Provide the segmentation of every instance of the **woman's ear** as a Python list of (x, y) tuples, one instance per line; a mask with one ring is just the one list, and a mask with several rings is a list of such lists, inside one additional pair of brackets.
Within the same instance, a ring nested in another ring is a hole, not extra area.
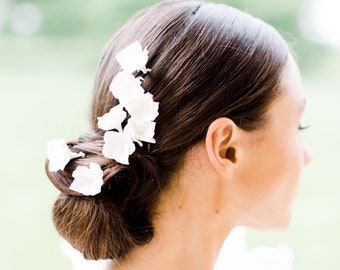
[(237, 162), (237, 150), (235, 142), (237, 135), (237, 127), (231, 119), (227, 118), (218, 118), (210, 124), (207, 133), (205, 140), (205, 145), (208, 156), (211, 163), (215, 169), (224, 174), (228, 174), (232, 177), (234, 167)]

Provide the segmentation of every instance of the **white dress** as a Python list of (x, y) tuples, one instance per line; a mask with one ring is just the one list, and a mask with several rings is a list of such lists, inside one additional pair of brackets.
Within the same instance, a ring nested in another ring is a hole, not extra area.
[[(214, 270), (293, 270), (293, 252), (289, 247), (282, 245), (275, 247), (259, 247), (252, 249), (248, 249), (246, 243), (246, 230), (242, 227), (237, 227), (230, 233), (223, 246), (217, 260)], [(70, 258), (72, 264), (73, 270), (109, 270), (112, 265), (112, 260), (104, 260), (92, 261), (84, 259), (81, 253), (72, 248), (66, 241), (62, 241), (62, 248), (66, 256)]]

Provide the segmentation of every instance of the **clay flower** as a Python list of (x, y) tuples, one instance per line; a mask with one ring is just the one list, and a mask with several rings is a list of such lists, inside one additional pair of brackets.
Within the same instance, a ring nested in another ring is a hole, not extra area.
[(129, 156), (135, 151), (135, 147), (134, 142), (137, 142), (142, 147), (142, 141), (151, 143), (155, 143), (155, 139), (153, 138), (156, 122), (147, 122), (142, 124), (138, 124), (132, 119), (134, 118), (130, 118), (123, 132), (117, 132), (113, 131), (105, 132), (104, 137), (104, 144), (103, 148), (102, 153), (105, 157), (112, 159), (122, 164), (129, 165)]
[(125, 72), (119, 72), (113, 79), (109, 87), (110, 91), (111, 91), (115, 98), (119, 99), (120, 104), (125, 107), (131, 100), (136, 99), (137, 99), (144, 94), (144, 90), (141, 85), (141, 81), (140, 78), (135, 78), (132, 74)]
[(109, 131), (104, 134), (104, 145), (102, 150), (102, 154), (106, 157), (114, 160), (122, 164), (128, 165), (129, 163), (129, 159), (128, 161), (129, 155), (131, 155), (135, 150), (135, 146), (132, 140), (128, 135), (123, 132), (119, 132)]
[(150, 70), (146, 68), (146, 64), (148, 59), (148, 53), (147, 48), (142, 49), (142, 48), (141, 44), (137, 41), (135, 41), (117, 54), (116, 59), (119, 63), (122, 69), (126, 72), (131, 73), (137, 70), (141, 71), (145, 74)]
[(97, 194), (101, 192), (101, 188), (103, 184), (103, 172), (98, 164), (91, 162), (89, 168), (85, 166), (79, 166), (74, 170), (72, 175), (74, 179), (72, 183), (69, 188), (72, 190), (87, 196), (92, 196)]
[(152, 121), (158, 116), (158, 111), (159, 103), (153, 101), (153, 97), (150, 93), (146, 93), (141, 96), (137, 98), (134, 99), (126, 105), (126, 108), (129, 113), (133, 119), (135, 123), (141, 124)]
[(155, 139), (153, 137), (156, 123), (154, 122), (148, 122), (141, 124), (136, 123), (133, 118), (130, 118), (127, 124), (124, 129), (124, 133), (128, 135), (133, 141), (138, 143), (141, 147), (142, 145), (142, 141), (150, 143), (155, 143)]
[(100, 117), (97, 117), (98, 121), (98, 127), (103, 130), (107, 130), (106, 131), (115, 129), (122, 132), (122, 128), (121, 124), (124, 120), (126, 117), (126, 112), (124, 111), (122, 106), (116, 105), (118, 106), (113, 107), (109, 112)]
[(49, 169), (51, 172), (55, 172), (59, 170), (63, 170), (70, 160), (74, 158), (84, 157), (86, 155), (85, 154), (81, 152), (79, 153), (75, 153), (70, 150), (65, 140), (63, 139), (53, 139), (47, 143), (47, 158), (49, 161)]

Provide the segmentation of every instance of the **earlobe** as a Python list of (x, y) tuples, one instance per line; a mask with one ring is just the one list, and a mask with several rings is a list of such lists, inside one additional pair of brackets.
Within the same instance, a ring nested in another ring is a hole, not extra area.
[(208, 156), (211, 163), (218, 171), (225, 173), (232, 174), (233, 168), (237, 161), (236, 148), (233, 144), (236, 130), (236, 125), (231, 119), (227, 118), (218, 118), (210, 124), (207, 133), (205, 141), (205, 145)]

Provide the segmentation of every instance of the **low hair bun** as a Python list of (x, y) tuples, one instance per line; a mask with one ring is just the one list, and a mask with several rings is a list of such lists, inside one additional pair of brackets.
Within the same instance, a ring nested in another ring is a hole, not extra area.
[[(85, 157), (71, 160), (63, 170), (51, 173), (48, 169), (48, 162), (46, 162), (46, 171), (51, 181), (61, 192), (53, 207), (53, 216), (54, 224), (60, 235), (68, 241), (72, 246), (78, 250), (88, 259), (121, 259), (136, 245), (144, 244), (151, 240), (153, 233), (151, 218), (158, 200), (158, 195), (161, 188), (161, 174), (156, 161), (148, 152), (147, 145), (131, 155), (129, 167), (102, 156), (103, 136), (93, 133), (87, 133), (76, 141), (68, 143), (70, 150), (77, 153), (83, 152)], [(94, 196), (85, 196), (69, 189), (73, 180), (72, 173), (78, 166), (88, 166), (90, 162), (96, 162), (104, 172), (103, 178), (104, 182), (100, 193)], [(145, 148), (145, 153), (140, 153)]]

